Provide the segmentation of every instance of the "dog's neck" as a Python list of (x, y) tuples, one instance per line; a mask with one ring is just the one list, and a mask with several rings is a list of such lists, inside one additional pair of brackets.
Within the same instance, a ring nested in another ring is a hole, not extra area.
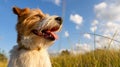
[(18, 47), (18, 51), (23, 49), (26, 50), (35, 50), (40, 51), (41, 48), (33, 48), (35, 49), (28, 48), (23, 45), (19, 45)]
[[(22, 50), (23, 48), (24, 50), (37, 50), (38, 51), (41, 49), (40, 47), (36, 47), (36, 48), (29, 48), (29, 47), (26, 47), (23, 45), (21, 41), (22, 41), (22, 39), (25, 39), (23, 36), (20, 35), (19, 34), (17, 39), (17, 43), (18, 43), (18, 50)], [(29, 45), (30, 45), (30, 42)], [(26, 38), (27, 39), (27, 38)], [(29, 38), (28, 39), (29, 39)], [(25, 41), (25, 40), (24, 40)]]

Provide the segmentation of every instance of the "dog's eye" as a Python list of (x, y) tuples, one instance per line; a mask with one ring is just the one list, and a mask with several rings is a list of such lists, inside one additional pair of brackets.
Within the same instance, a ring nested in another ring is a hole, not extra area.
[(35, 17), (37, 17), (41, 18), (41, 16), (39, 15), (35, 15)]

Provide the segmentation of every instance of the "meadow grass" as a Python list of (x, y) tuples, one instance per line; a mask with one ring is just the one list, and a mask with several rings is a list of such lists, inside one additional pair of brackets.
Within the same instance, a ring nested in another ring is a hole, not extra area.
[[(84, 54), (80, 54), (76, 55), (70, 54), (66, 53), (68, 54), (61, 54), (57, 56), (53, 57), (51, 57), (52, 66), (55, 67), (120, 67), (120, 51), (108, 50), (94, 50), (96, 51), (92, 51)], [(7, 58), (6, 60), (4, 56), (0, 56), (0, 67), (8, 67), (6, 66), (7, 64)]]
[(7, 62), (0, 61), (0, 67), (7, 67)]
[(1, 53), (0, 54), (0, 67), (7, 67), (7, 59), (5, 55)]
[(96, 50), (85, 54), (73, 55), (62, 55), (54, 57), (51, 57), (53, 67), (120, 67), (120, 51), (108, 50)]

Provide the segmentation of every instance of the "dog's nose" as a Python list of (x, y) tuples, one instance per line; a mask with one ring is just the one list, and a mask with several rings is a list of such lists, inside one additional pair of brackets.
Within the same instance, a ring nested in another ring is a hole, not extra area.
[(62, 22), (62, 18), (60, 17), (56, 17), (55, 20), (58, 21), (58, 22), (61, 26)]

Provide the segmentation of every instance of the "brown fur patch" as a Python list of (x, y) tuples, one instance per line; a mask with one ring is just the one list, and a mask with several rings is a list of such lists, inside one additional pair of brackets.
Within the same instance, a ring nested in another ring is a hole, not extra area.
[(29, 13), (30, 11), (30, 9), (28, 8), (21, 9), (17, 7), (13, 7), (13, 12), (19, 16), (22, 16)]

